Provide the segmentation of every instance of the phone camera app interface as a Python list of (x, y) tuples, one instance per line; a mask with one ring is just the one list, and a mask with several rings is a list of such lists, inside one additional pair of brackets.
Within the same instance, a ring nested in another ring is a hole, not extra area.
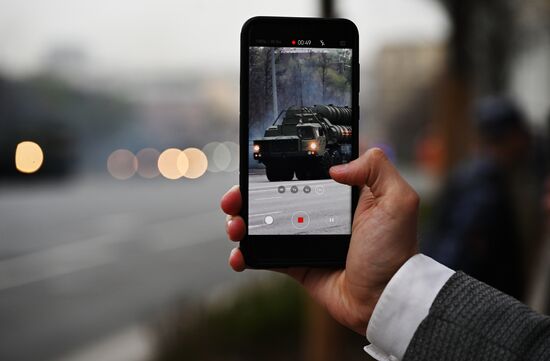
[(349, 162), (352, 156), (352, 86), (352, 50), (348, 48), (302, 47), (278, 47), (250, 46), (249, 51), (249, 209), (249, 235), (334, 234), (349, 234), (351, 230), (351, 187), (337, 183), (330, 178), (329, 171), (331, 166)]

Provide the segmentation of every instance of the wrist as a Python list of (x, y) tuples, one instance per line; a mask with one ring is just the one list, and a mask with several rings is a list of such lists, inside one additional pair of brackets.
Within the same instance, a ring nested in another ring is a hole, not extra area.
[(431, 306), (439, 291), (447, 281), (455, 272), (422, 254), (417, 254), (406, 262), (395, 274), (388, 283), (380, 297), (371, 317), (367, 330), (367, 338), (376, 348), (394, 356), (398, 359), (402, 358), (409, 343), (421, 322), (428, 314)]
[[(355, 304), (353, 310), (356, 310), (357, 320), (352, 329), (362, 335), (365, 335), (372, 316), (379, 301), (388, 285), (404, 264), (417, 254), (416, 246), (410, 253), (395, 262), (391, 267), (386, 267), (384, 271), (376, 275), (376, 282), (373, 278), (366, 283), (371, 286), (356, 286), (354, 287), (352, 282), (349, 282), (348, 288), (349, 294), (361, 295), (355, 299)], [(373, 270), (368, 271), (372, 275), (377, 273)]]
[[(383, 293), (384, 287), (376, 287), (368, 289), (365, 293), (365, 288), (362, 288), (361, 297), (351, 297), (342, 301), (346, 303), (346, 309), (350, 310), (349, 314), (350, 318), (344, 322), (352, 330), (362, 335), (365, 335), (370, 320), (378, 301)], [(341, 293), (347, 295), (355, 293), (348, 289), (348, 293)], [(349, 288), (354, 289), (354, 285), (348, 285)]]

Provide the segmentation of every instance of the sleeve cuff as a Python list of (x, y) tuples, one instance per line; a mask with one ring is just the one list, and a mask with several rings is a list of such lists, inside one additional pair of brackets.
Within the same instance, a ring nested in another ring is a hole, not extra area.
[(432, 304), (442, 287), (455, 272), (425, 255), (417, 254), (408, 260), (397, 272), (392, 278), (384, 290), (374, 310), (367, 329), (367, 338), (372, 344), (365, 347), (365, 351), (378, 360), (402, 360), (406, 350), (419, 325), (427, 315)]

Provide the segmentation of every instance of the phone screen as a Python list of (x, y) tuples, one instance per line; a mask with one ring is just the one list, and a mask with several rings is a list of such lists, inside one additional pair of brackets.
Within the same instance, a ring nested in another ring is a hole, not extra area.
[(330, 42), (321, 40), (290, 40), (279, 46), (265, 46), (258, 44), (249, 47), (249, 74), (248, 205), (248, 235), (351, 234), (352, 187), (335, 182), (329, 177), (330, 166), (350, 162), (352, 155), (352, 89), (352, 49), (343, 41)]

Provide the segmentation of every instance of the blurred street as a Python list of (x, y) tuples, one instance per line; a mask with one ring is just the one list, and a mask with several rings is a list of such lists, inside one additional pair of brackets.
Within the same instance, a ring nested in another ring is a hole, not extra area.
[(204, 296), (214, 288), (235, 278), (226, 264), (229, 247), (223, 229), (224, 218), (218, 208), (219, 196), (237, 180), (235, 174), (224, 173), (207, 177), (199, 182), (187, 182), (148, 181), (118, 182), (108, 178), (88, 179), (84, 182), (66, 183), (37, 187), (28, 185), (6, 186), (0, 196), (0, 350), (0, 360), (43, 360), (56, 359), (68, 351), (80, 348), (102, 337), (149, 318), (162, 307), (178, 300)]
[[(224, 0), (172, 2), (63, 0), (42, 2), (19, 0), (0, 3), (0, 361), (133, 361), (366, 360), (364, 335), (342, 333), (296, 284), (281, 275), (260, 271), (232, 272), (226, 261), (233, 244), (227, 240), (219, 198), (232, 185), (238, 183), (239, 153), (239, 33), (246, 20), (256, 15), (346, 17), (356, 24), (360, 34), (359, 155), (374, 146), (381, 147), (421, 197), (418, 233), (421, 253), (513, 295), (542, 313), (550, 311), (550, 1), (516, 0), (506, 2), (421, 0), (229, 2)], [(315, 233), (338, 232), (349, 223), (346, 199), (349, 189), (330, 180), (268, 182), (262, 170), (254, 169), (250, 179), (250, 232), (258, 234), (294, 232), (292, 220), (307, 226), (301, 231)], [(317, 90), (293, 86), (291, 76), (312, 74), (314, 69), (289, 56), (290, 72), (278, 70), (258, 54), (253, 71), (257, 97), (256, 106), (267, 118), (259, 118), (258, 138), (273, 121), (270, 110), (310, 101)], [(345, 85), (337, 58), (315, 77), (337, 88)]]

